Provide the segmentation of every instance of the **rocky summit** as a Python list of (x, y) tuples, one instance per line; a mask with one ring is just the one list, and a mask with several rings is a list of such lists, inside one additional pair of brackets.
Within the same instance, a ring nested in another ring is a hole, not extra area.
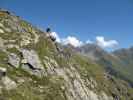
[[(71, 48), (67, 47), (55, 42), (55, 40), (50, 36), (49, 32), (45, 32), (27, 22), (20, 17), (15, 15), (8, 11), (4, 10), (0, 10), (0, 100), (133, 100), (133, 90), (130, 84), (125, 80), (109, 73), (102, 65), (98, 63), (94, 60), (90, 59), (92, 56), (86, 56), (83, 54), (78, 52), (74, 52)], [(96, 48), (91, 48), (94, 49)]]

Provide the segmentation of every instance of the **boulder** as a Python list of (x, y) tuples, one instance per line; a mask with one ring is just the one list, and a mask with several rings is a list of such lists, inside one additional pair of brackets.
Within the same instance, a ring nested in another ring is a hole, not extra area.
[(36, 52), (33, 50), (22, 49), (21, 51), (23, 58), (23, 62), (25, 63), (29, 63), (33, 68), (38, 69), (43, 69), (43, 65), (42, 65), (40, 60)]
[(33, 74), (37, 76), (41, 76), (45, 74), (45, 70), (36, 52), (33, 50), (22, 49), (21, 51), (22, 55), (23, 58), (21, 62), (22, 64), (22, 68), (31, 74)]
[(22, 64), (22, 69), (23, 69), (29, 73), (29, 74), (34, 75), (38, 77), (46, 76), (45, 75), (45, 71), (40, 69), (33, 69), (35, 68), (31, 67), (31, 64), (30, 66), (27, 62), (27, 64)]
[(12, 53), (7, 57), (9, 58), (8, 63), (13, 66), (13, 67), (18, 68), (20, 63), (20, 59), (16, 54)]

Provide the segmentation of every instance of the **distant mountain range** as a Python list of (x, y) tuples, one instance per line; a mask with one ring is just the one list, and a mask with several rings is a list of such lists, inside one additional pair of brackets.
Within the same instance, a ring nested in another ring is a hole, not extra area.
[(108, 52), (99, 47), (98, 45), (94, 44), (87, 44), (85, 45), (84, 45), (80, 47), (73, 49), (78, 52), (79, 52), (85, 56), (86, 56), (93, 60), (94, 61), (95, 61), (106, 69), (109, 73), (114, 75), (127, 81), (133, 86), (133, 47), (126, 49), (122, 49), (116, 50), (112, 52)]

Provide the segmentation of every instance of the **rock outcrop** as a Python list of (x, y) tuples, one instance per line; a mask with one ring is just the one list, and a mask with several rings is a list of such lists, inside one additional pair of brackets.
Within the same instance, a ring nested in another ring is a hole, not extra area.
[(22, 63), (21, 61), (22, 67), (23, 69), (31, 73), (32, 74), (36, 75), (41, 77), (42, 76), (46, 74), (45, 71), (45, 70), (42, 64), (41, 63), (41, 62), (37, 54), (34, 50), (29, 50), (23, 49), (21, 50), (22, 56)]

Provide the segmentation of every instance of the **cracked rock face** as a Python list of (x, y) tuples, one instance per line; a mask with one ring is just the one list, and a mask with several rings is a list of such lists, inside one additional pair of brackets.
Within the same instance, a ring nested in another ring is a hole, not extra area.
[(23, 63), (22, 68), (31, 73), (32, 74), (36, 75), (41, 77), (42, 76), (45, 74), (45, 70), (37, 54), (34, 50), (29, 50), (23, 49), (21, 50), (23, 58), (22, 63)]
[(44, 70), (42, 69), (34, 69), (29, 66), (29, 64), (24, 64), (22, 65), (22, 69), (23, 69), (32, 75), (34, 75), (38, 77), (42, 77), (47, 75), (46, 74)]
[(43, 65), (42, 65), (40, 60), (37, 54), (34, 50), (30, 50), (22, 49), (21, 51), (23, 56), (23, 60), (24, 58), (27, 62), (28, 63), (34, 67), (32, 68), (39, 69), (43, 69)]

